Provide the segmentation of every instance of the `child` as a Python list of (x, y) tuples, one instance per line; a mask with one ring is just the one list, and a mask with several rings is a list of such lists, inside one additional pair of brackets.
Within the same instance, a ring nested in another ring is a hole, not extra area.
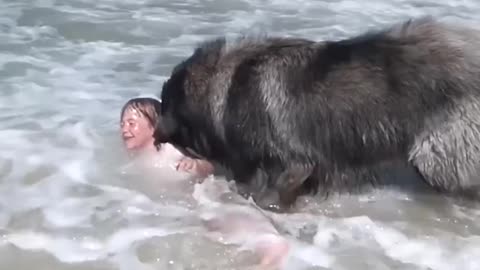
[[(193, 196), (200, 204), (199, 215), (211, 237), (217, 236), (227, 242), (239, 244), (252, 249), (261, 257), (261, 269), (277, 269), (284, 262), (289, 250), (288, 242), (278, 232), (262, 211), (233, 192), (221, 181), (216, 181), (211, 177), (202, 184), (197, 184)], [(214, 166), (208, 161), (186, 157), (172, 145), (167, 143), (161, 145), (158, 150), (154, 145), (153, 133), (155, 124), (160, 116), (161, 103), (156, 99), (146, 97), (130, 99), (123, 107), (121, 113), (121, 132), (124, 145), (131, 155), (144, 155), (145, 159), (164, 164), (177, 163), (176, 170), (193, 173), (204, 178), (214, 172)], [(226, 202), (225, 197), (230, 198)]]

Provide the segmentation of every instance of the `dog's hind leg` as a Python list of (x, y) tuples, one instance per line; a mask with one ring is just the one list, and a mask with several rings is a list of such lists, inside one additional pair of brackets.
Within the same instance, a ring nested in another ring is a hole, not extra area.
[(409, 159), (424, 178), (426, 182), (438, 190), (461, 194), (470, 197), (480, 198), (480, 117), (480, 108), (474, 103), (468, 104), (457, 108), (453, 113), (451, 112), (447, 120), (429, 129), (416, 138), (415, 142), (409, 153)]

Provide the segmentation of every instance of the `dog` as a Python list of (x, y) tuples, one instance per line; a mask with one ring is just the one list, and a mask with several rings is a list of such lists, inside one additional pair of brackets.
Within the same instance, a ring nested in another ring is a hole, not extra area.
[[(480, 31), (464, 26), (443, 23), (431, 17), (408, 20), (377, 31), (369, 31), (357, 36), (335, 41), (317, 41), (299, 38), (275, 37), (252, 38), (244, 37), (231, 42), (225, 38), (216, 38), (200, 44), (189, 57), (175, 67), (162, 89), (162, 119), (158, 122), (154, 136), (157, 144), (168, 141), (181, 148), (223, 165), (231, 171), (235, 181), (246, 185), (245, 195), (250, 195), (265, 208), (280, 211), (292, 206), (299, 195), (306, 194), (330, 194), (336, 192), (356, 192), (368, 187), (382, 186), (387, 181), (381, 176), (396, 168), (409, 168), (414, 170), (420, 180), (437, 192), (470, 196), (478, 195), (480, 155)], [(396, 184), (403, 186), (405, 179), (399, 178)]]

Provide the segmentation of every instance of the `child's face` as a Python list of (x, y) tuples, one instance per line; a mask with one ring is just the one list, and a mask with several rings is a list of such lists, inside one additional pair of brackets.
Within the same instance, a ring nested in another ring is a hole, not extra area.
[(134, 109), (128, 107), (125, 111), (120, 123), (122, 139), (127, 150), (141, 150), (153, 146), (154, 141), (153, 134), (154, 129), (153, 128), (145, 117), (141, 113)]

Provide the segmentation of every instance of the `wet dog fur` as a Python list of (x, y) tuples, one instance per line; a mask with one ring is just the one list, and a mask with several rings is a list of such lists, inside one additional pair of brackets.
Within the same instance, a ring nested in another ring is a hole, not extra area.
[[(168, 141), (183, 149), (224, 165), (231, 170), (234, 180), (247, 186), (247, 191), (264, 207), (287, 207), (294, 203), (298, 195), (307, 193), (328, 195), (334, 192), (358, 192), (364, 188), (385, 185), (394, 178), (384, 177), (399, 167), (413, 170), (420, 181), (440, 192), (476, 196), (480, 182), (480, 32), (470, 28), (442, 23), (432, 18), (419, 18), (397, 24), (382, 30), (336, 41), (317, 41), (287, 37), (241, 38), (232, 42), (223, 37), (207, 41), (197, 47), (192, 55), (175, 67), (162, 89), (162, 121), (157, 124), (156, 143)], [(405, 179), (397, 176), (395, 184), (403, 186)]]

